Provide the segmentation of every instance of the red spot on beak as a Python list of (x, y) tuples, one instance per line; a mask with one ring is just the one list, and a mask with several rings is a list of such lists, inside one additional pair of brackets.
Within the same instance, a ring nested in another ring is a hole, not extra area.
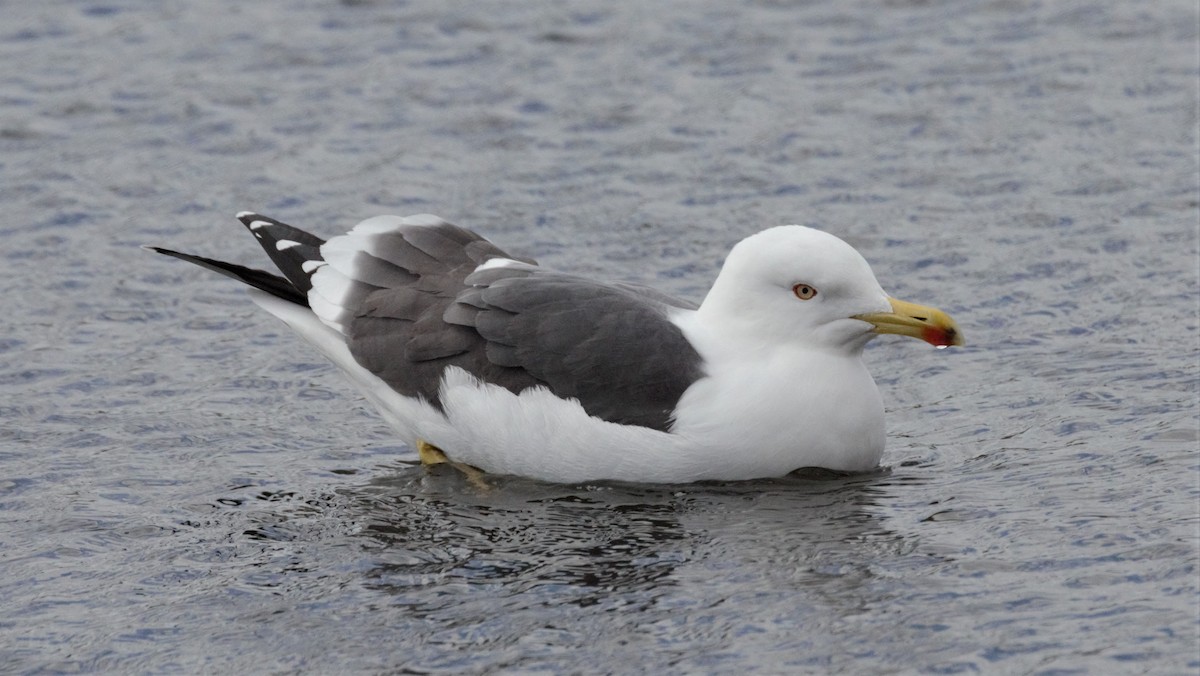
[(930, 326), (924, 329), (922, 333), (922, 339), (931, 344), (938, 347), (945, 347), (958, 344), (961, 344), (954, 329), (945, 329), (941, 327)]

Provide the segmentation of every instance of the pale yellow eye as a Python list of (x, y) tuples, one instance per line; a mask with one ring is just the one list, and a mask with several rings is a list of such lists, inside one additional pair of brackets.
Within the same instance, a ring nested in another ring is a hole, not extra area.
[(817, 295), (817, 290), (809, 284), (800, 283), (794, 285), (792, 288), (794, 295), (801, 300), (807, 300), (811, 299)]

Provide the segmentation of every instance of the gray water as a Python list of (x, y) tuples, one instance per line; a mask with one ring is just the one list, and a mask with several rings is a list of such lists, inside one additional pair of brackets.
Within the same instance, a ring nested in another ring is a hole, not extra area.
[[(1197, 673), (1200, 669), (1197, 143), (1197, 9), (1193, 2), (539, 2), (325, 1), (168, 3), (63, 0), (0, 3), (0, 602), (0, 672), (417, 673)], [(936, 351), (914, 340), (880, 339), (866, 353), (888, 406), (889, 442), (882, 470), (868, 475), (689, 486), (555, 485), (501, 478), (485, 492), (452, 473), (426, 472), (334, 370), (224, 278), (138, 249), (151, 242), (262, 267), (267, 260), (232, 216), (251, 208), (330, 236), (373, 214), (434, 212), (555, 268), (641, 282), (699, 300), (733, 241), (772, 224), (798, 222), (825, 228), (858, 246), (893, 295), (946, 308), (966, 331), (966, 349)]]

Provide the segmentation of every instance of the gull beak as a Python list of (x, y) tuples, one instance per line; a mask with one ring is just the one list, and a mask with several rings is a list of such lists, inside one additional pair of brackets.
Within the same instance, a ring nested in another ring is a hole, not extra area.
[(874, 326), (873, 332), (880, 334), (897, 334), (921, 339), (939, 348), (951, 346), (961, 346), (965, 344), (962, 334), (954, 320), (941, 310), (896, 299), (888, 298), (893, 311), (857, 315), (852, 318), (868, 322)]

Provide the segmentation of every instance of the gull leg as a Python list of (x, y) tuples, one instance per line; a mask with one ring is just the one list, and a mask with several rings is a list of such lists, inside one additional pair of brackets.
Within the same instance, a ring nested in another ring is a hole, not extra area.
[(479, 469), (469, 464), (452, 461), (448, 461), (449, 464), (464, 475), (470, 484), (483, 492), (488, 492), (492, 488), (485, 479), (486, 473)]
[(418, 440), (417, 447), (420, 460), (422, 465), (431, 466), (448, 462), (448, 459), (442, 450), (431, 444), (423, 440)]
[(485, 480), (485, 473), (481, 470), (468, 464), (450, 460), (441, 449), (423, 440), (418, 440), (417, 448), (421, 463), (427, 467), (440, 464), (447, 464), (462, 473), (473, 486), (485, 491), (490, 490), (491, 486)]

